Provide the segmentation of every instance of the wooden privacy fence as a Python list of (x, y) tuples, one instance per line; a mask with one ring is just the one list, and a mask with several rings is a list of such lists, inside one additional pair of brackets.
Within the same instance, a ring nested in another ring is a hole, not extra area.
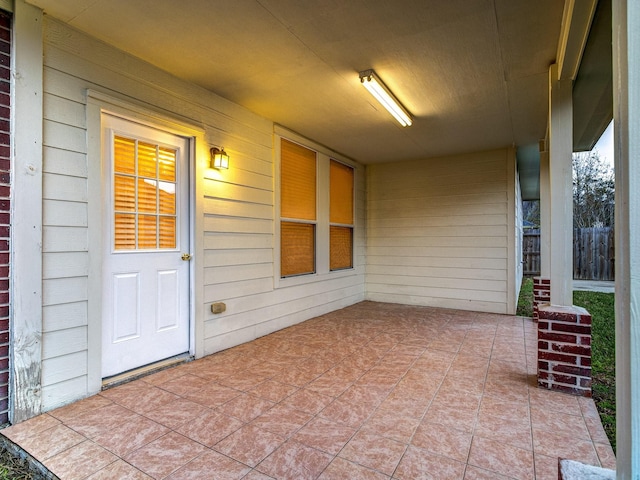
[(574, 244), (573, 248), (574, 256), (574, 279), (587, 280), (607, 280), (612, 281), (615, 279), (614, 264), (614, 229), (611, 227), (605, 227), (597, 228), (594, 227), (590, 228), (582, 228), (574, 229)]
[[(574, 228), (573, 263), (574, 279), (585, 280), (602, 280), (611, 281), (615, 280), (614, 262), (615, 258), (614, 251), (614, 229), (610, 227)], [(523, 232), (523, 275), (540, 275), (540, 229), (528, 229)]]
[(526, 275), (535, 276), (540, 275), (540, 229), (526, 229), (523, 233), (523, 274)]

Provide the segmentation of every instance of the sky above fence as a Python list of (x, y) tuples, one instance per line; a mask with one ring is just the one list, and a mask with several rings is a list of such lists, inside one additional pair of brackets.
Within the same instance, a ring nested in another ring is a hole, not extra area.
[(613, 166), (614, 160), (614, 153), (613, 130), (613, 122), (611, 122), (596, 144), (593, 150), (598, 152), (601, 158), (606, 159), (611, 166)]

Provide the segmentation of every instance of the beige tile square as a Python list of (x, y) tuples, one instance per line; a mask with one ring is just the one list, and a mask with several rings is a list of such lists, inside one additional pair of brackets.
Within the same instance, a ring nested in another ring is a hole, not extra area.
[(271, 380), (267, 380), (250, 390), (249, 393), (266, 399), (273, 402), (277, 403), (298, 391), (298, 388), (294, 386)]
[(108, 465), (118, 460), (115, 455), (98, 445), (89, 440), (87, 440), (56, 455), (45, 461), (44, 464), (47, 468), (61, 479), (70, 480), (78, 480), (83, 479), (102, 469)]
[(426, 422), (421, 423), (411, 441), (412, 445), (432, 454), (446, 457), (461, 462), (466, 463), (468, 458), (472, 437), (471, 433), (454, 429), (446, 425)]
[(1, 431), (1, 434), (16, 443), (20, 443), (29, 437), (38, 435), (41, 432), (61, 424), (60, 420), (48, 414), (44, 414), (30, 419), (15, 425), (6, 428)]
[(534, 450), (536, 454), (540, 454), (552, 457), (558, 457), (567, 458), (592, 465), (598, 465), (598, 458), (594, 446), (592, 442), (571, 436), (562, 435), (544, 430), (533, 429)]
[(324, 395), (302, 388), (287, 398), (282, 401), (282, 404), (307, 413), (316, 414), (319, 412), (332, 402), (334, 401), (334, 398), (329, 396)]
[(312, 415), (283, 405), (277, 405), (255, 419), (251, 424), (257, 427), (288, 438), (305, 425), (312, 417)]
[(169, 429), (144, 417), (140, 416), (118, 425), (113, 428), (98, 435), (93, 439), (96, 443), (107, 449), (117, 455), (122, 457), (168, 433)]
[(273, 407), (275, 403), (260, 397), (244, 393), (229, 401), (220, 407), (219, 410), (223, 413), (238, 419), (244, 422), (249, 422), (261, 415)]
[(156, 385), (158, 388), (180, 396), (186, 396), (197, 391), (212, 381), (190, 374), (185, 374), (174, 378), (171, 378), (164, 382)]
[(389, 480), (390, 477), (381, 473), (349, 461), (336, 457), (328, 467), (323, 471), (318, 480)]
[(196, 391), (188, 394), (185, 396), (190, 400), (211, 408), (216, 408), (233, 399), (239, 396), (242, 392), (216, 383), (211, 383)]
[(465, 473), (464, 480), (511, 480), (511, 477), (504, 476), (494, 472), (476, 467), (468, 464)]
[(351, 427), (328, 420), (317, 416), (308, 423), (293, 436), (293, 439), (301, 443), (336, 456), (338, 453), (357, 431), (356, 429)]
[(502, 443), (506, 443), (513, 446), (529, 450), (533, 450), (532, 439), (532, 428), (528, 417), (516, 418), (509, 416), (505, 417), (485, 414), (480, 414), (474, 433), (474, 435), (495, 440)]
[(279, 479), (313, 480), (317, 478), (333, 459), (333, 456), (294, 441), (288, 441), (277, 449), (257, 466), (257, 470)]
[(86, 437), (78, 433), (64, 425), (60, 424), (40, 432), (36, 435), (25, 438), (19, 445), (34, 457), (41, 461), (51, 457), (75, 445), (77, 445), (87, 440)]
[(155, 478), (163, 478), (182, 467), (198, 456), (206, 451), (206, 447), (175, 432), (171, 432), (138, 449), (126, 456), (125, 460), (132, 465), (147, 474)]
[(115, 427), (139, 417), (136, 413), (120, 405), (111, 402), (102, 407), (85, 410), (80, 412), (72, 418), (65, 421), (66, 425), (78, 432), (90, 438), (94, 438), (99, 435), (109, 431)]
[(138, 381), (116, 387), (102, 392), (101, 394), (114, 402), (138, 413), (144, 413), (150, 411), (178, 398), (178, 396), (165, 390), (150, 385), (138, 380)]
[(251, 425), (247, 425), (236, 431), (214, 446), (215, 450), (239, 461), (249, 466), (254, 467), (275, 450), (285, 441), (285, 438), (270, 432), (263, 430)]
[(548, 410), (534, 406), (531, 409), (531, 422), (534, 430), (540, 430), (552, 432), (560, 435), (569, 436), (586, 440), (591, 440), (587, 427), (582, 416), (578, 409), (578, 415), (572, 415), (556, 411)]
[(361, 431), (378, 435), (406, 444), (408, 444), (420, 423), (419, 419), (403, 415), (397, 412), (386, 410), (378, 410), (370, 417), (362, 427)]
[(209, 450), (196, 458), (167, 477), (166, 480), (201, 480), (215, 474), (215, 479), (226, 480), (247, 479), (246, 474), (251, 471), (251, 468), (226, 456), (214, 451)]
[(109, 405), (113, 402), (107, 398), (100, 395), (95, 395), (90, 397), (54, 410), (49, 412), (49, 414), (63, 422), (66, 422), (75, 418), (79, 415), (86, 412)]
[(180, 426), (191, 421), (201, 415), (211, 410), (202, 405), (183, 398), (179, 398), (144, 414), (148, 418), (171, 429), (175, 429)]
[(190, 438), (206, 446), (211, 447), (231, 434), (242, 427), (245, 424), (239, 420), (217, 411), (209, 411), (176, 429), (177, 432)]
[(418, 448), (410, 446), (403, 457), (394, 474), (394, 478), (405, 480), (462, 480), (465, 472), (465, 464), (446, 457), (440, 457)]
[(474, 437), (472, 443), (468, 461), (469, 464), (504, 475), (518, 479), (527, 480), (533, 478), (534, 474), (533, 451), (517, 448), (507, 444), (498, 442), (480, 437)]
[(395, 470), (406, 449), (406, 445), (387, 438), (375, 435), (359, 432), (354, 436), (339, 454), (340, 457), (385, 474), (391, 476)]
[(152, 477), (149, 476), (122, 460), (117, 460), (88, 477), (87, 480), (152, 480)]

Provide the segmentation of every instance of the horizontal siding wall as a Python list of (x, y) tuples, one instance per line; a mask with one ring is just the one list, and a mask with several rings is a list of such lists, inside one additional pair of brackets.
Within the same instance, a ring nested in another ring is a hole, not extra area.
[(420, 161), (368, 166), (367, 272), (366, 279), (367, 299), (378, 301), (500, 313), (508, 312), (509, 250), (514, 248), (509, 243), (509, 185), (514, 183), (508, 179), (510, 151), (507, 149)]
[[(88, 221), (89, 204), (96, 194), (88, 188), (97, 181), (89, 178), (86, 91), (90, 89), (137, 105), (188, 126), (203, 130), (207, 143), (225, 147), (231, 158), (231, 168), (223, 173), (207, 171), (203, 178), (195, 178), (196, 190), (202, 194), (195, 201), (202, 230), (194, 233), (202, 250), (194, 252), (195, 278), (203, 278), (203, 284), (193, 286), (202, 302), (195, 306), (198, 355), (215, 352), (364, 299), (364, 268), (365, 234), (364, 230), (365, 188), (364, 168), (358, 171), (358, 215), (356, 268), (350, 275), (327, 275), (301, 286), (274, 289), (274, 192), (273, 123), (211, 93), (193, 86), (45, 16), (44, 176), (43, 293), (43, 409), (47, 410), (91, 394), (89, 378), (92, 365), (100, 364), (99, 353), (90, 350), (90, 335), (88, 294), (90, 257), (101, 254), (91, 249)], [(209, 311), (212, 302), (226, 302), (226, 313), (215, 315)]]

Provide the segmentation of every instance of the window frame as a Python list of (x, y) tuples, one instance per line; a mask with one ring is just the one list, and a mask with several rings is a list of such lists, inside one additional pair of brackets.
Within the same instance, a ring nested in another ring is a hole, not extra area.
[[(356, 213), (355, 202), (356, 180), (356, 168), (344, 162), (330, 156), (329, 163), (329, 176), (331, 172), (331, 163), (333, 162), (344, 165), (346, 167), (352, 169), (352, 197), (351, 201), (352, 211), (352, 223), (343, 223), (331, 221), (331, 212), (329, 208), (329, 236), (331, 233), (331, 227), (348, 228), (351, 232), (351, 266), (332, 269), (331, 266), (331, 235), (329, 241), (329, 271), (334, 272), (353, 269), (355, 261), (355, 227)], [(329, 183), (329, 195), (331, 195), (331, 186)], [(331, 198), (329, 198), (329, 207), (331, 206)]]
[[(275, 210), (274, 233), (274, 284), (275, 288), (318, 282), (322, 278), (337, 278), (355, 275), (358, 268), (357, 260), (358, 256), (358, 181), (361, 173), (359, 164), (284, 128), (276, 126), (274, 137), (274, 196)], [(315, 272), (285, 277), (281, 277), (281, 239), (280, 230), (281, 222), (291, 220), (281, 217), (281, 142), (282, 138), (316, 152), (316, 177)], [(330, 160), (341, 163), (353, 169), (353, 219), (352, 266), (348, 268), (330, 270)]]

